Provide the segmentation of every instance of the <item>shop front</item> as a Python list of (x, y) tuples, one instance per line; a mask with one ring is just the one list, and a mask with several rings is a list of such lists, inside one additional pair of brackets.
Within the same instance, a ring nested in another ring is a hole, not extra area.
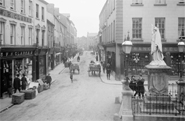
[(8, 92), (8, 89), (12, 87), (13, 81), (15, 76), (18, 74), (20, 75), (20, 79), (24, 73), (25, 74), (28, 80), (28, 81), (32, 81), (34, 75), (32, 74), (33, 70), (33, 57), (35, 50), (35, 48), (25, 48), (7, 47), (2, 47), (0, 51), (0, 86), (1, 88), (0, 93), (0, 97), (2, 98), (4, 93)]
[(38, 51), (38, 55), (36, 55), (36, 61), (37, 59), (36, 63), (37, 67), (36, 65), (36, 79), (40, 79), (44, 78), (47, 73), (46, 64), (46, 55), (48, 51), (48, 49), (46, 48), (39, 48)]
[[(117, 80), (120, 80), (123, 75), (125, 75), (126, 71), (126, 65), (128, 65), (128, 74), (131, 75), (138, 75), (142, 73), (142, 74), (147, 75), (147, 71), (145, 67), (146, 65), (150, 63), (152, 59), (150, 54), (151, 48), (150, 49), (151, 44), (149, 43), (141, 43), (137, 42), (139, 43), (133, 43), (133, 46), (130, 54), (128, 55), (127, 56), (124, 52), (123, 54), (121, 43), (120, 43), (116, 45), (113, 43), (109, 43), (105, 45), (103, 45), (105, 49), (105, 59), (106, 63), (109, 62), (113, 63), (112, 70), (115, 71), (116, 75), (115, 75)], [(181, 70), (183, 73), (185, 73), (185, 67), (184, 69), (185, 63), (185, 53), (179, 53), (177, 45), (177, 43), (163, 43), (163, 50), (164, 60), (169, 67), (173, 68), (169, 71), (169, 75), (174, 76), (175, 78), (179, 76)], [(182, 59), (182, 63), (181, 61)]]

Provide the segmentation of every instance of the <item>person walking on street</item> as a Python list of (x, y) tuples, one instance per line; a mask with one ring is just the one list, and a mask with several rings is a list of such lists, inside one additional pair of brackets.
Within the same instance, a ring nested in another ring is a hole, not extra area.
[(71, 69), (70, 74), (71, 83), (73, 83), (73, 71)]
[(106, 68), (107, 69), (106, 73), (107, 71), (107, 79), (110, 80), (110, 71), (111, 73), (110, 64), (108, 62)]
[(20, 93), (20, 81), (21, 81), (19, 77), (19, 74), (17, 74), (15, 78), (13, 84), (14, 88), (14, 92), (15, 94), (18, 89)]
[(27, 80), (24, 73), (22, 79), (21, 77), (22, 86), (22, 90), (25, 90), (26, 88), (27, 82)]
[(52, 79), (50, 75), (50, 73), (48, 73), (48, 75), (46, 77), (46, 83), (49, 84), (49, 88), (50, 88)]

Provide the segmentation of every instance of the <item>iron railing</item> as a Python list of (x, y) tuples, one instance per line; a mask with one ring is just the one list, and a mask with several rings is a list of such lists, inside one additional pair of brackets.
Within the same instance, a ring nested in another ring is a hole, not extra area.
[[(177, 85), (178, 84), (172, 83), (168, 85), (168, 95), (160, 94), (162, 95), (152, 94), (154, 95), (148, 94), (145, 93), (148, 92), (147, 87), (148, 89), (148, 85), (144, 85), (145, 87), (145, 92), (144, 97), (136, 95), (135, 97), (132, 97), (132, 107), (133, 115), (138, 115), (136, 114), (143, 115), (167, 115), (180, 116), (184, 116), (185, 118), (185, 94), (178, 96)], [(137, 89), (135, 90), (139, 91), (141, 90)]]

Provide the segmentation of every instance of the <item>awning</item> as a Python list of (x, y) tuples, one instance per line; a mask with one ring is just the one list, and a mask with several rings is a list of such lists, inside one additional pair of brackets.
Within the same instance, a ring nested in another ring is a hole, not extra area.
[(55, 56), (60, 55), (62, 53), (60, 52), (58, 53), (56, 53)]

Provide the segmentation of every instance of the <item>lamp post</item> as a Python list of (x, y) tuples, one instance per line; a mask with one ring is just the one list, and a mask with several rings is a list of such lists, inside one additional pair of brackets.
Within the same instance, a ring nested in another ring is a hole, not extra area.
[[(128, 34), (127, 38), (122, 44), (122, 49), (124, 53), (125, 53), (128, 57), (131, 51), (132, 47), (132, 45), (133, 45), (131, 41), (130, 42), (129, 31)], [(127, 62), (126, 67), (125, 77), (129, 76), (128, 75), (128, 59), (125, 61)]]
[(183, 67), (182, 63), (183, 53), (185, 46), (185, 44), (182, 40), (182, 38), (179, 43), (178, 41), (178, 49), (181, 55), (180, 59), (181, 65), (180, 63), (181, 67), (180, 72), (180, 77), (178, 81), (176, 82), (178, 86), (178, 94), (177, 92), (178, 96), (178, 100), (181, 102), (185, 101), (185, 93), (184, 95), (185, 89), (185, 82), (182, 77), (183, 75)]
[(178, 41), (178, 49), (180, 53), (180, 63), (181, 61), (180, 68), (181, 66), (180, 71), (180, 77), (179, 81), (183, 81), (182, 77), (183, 75), (183, 67), (182, 63), (183, 53), (185, 46), (185, 42), (182, 41), (182, 38), (179, 43)]
[[(122, 118), (122, 121), (125, 120), (129, 121), (133, 121), (132, 105), (132, 99), (133, 93), (129, 87), (128, 74), (128, 59), (125, 61), (127, 62), (126, 67), (125, 80), (121, 83), (123, 84), (122, 87), (123, 85), (122, 96), (122, 100), (123, 100), (121, 104), (121, 107), (119, 113), (119, 118)], [(127, 38), (122, 44), (122, 49), (125, 54), (128, 55), (130, 54), (132, 47), (132, 42), (130, 40), (129, 35), (129, 31), (128, 34)]]

